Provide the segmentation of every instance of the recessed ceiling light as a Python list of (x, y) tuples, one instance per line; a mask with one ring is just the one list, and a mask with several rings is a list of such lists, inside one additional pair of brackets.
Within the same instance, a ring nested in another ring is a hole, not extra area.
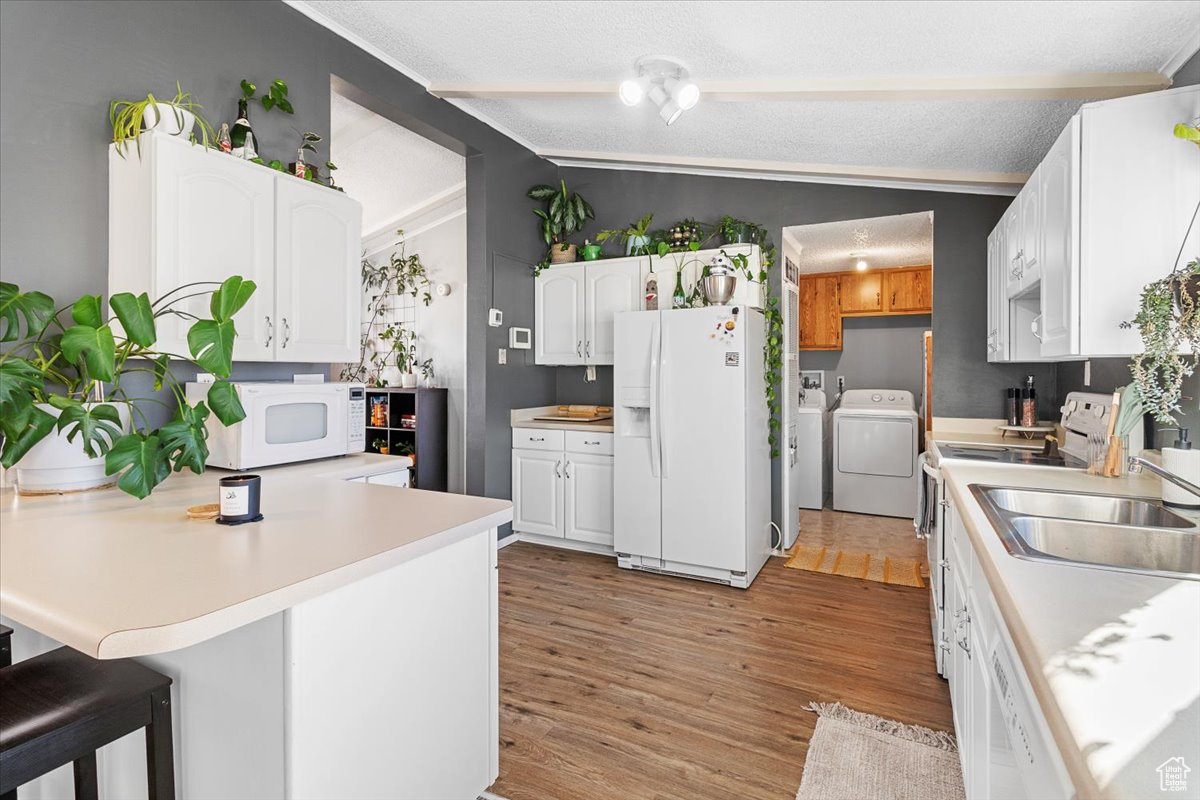
[(869, 267), (868, 263), (864, 258), (859, 258), (856, 263), (856, 269), (859, 271), (866, 271)]
[(659, 116), (669, 126), (681, 117), (682, 112), (695, 106), (701, 97), (699, 87), (688, 79), (688, 70), (679, 60), (665, 56), (644, 56), (635, 62), (636, 77), (622, 81), (618, 89), (619, 100), (627, 106), (635, 106), (646, 96), (659, 108)]

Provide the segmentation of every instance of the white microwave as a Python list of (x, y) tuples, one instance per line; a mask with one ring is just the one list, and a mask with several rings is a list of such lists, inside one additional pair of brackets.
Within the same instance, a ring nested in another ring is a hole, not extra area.
[[(243, 470), (363, 452), (365, 448), (366, 402), (364, 385), (360, 383), (303, 384), (276, 382), (233, 382), (246, 415), (244, 420), (226, 427), (212, 414), (207, 421), (209, 455), (206, 466), (237, 470)], [(205, 401), (210, 384), (187, 383), (186, 392), (189, 403)]]

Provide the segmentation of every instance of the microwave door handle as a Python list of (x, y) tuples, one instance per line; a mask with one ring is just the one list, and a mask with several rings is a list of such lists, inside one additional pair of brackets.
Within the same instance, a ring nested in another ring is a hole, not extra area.
[(659, 366), (660, 322), (653, 322), (650, 343), (650, 373), (649, 412), (650, 436), (649, 441), (652, 477), (660, 478), (660, 456), (658, 392)]

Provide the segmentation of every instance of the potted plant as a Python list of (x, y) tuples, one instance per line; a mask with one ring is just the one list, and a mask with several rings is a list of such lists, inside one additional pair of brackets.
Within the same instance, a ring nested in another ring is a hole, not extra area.
[(597, 234), (596, 240), (601, 243), (613, 238), (617, 238), (625, 249), (625, 254), (630, 256), (639, 255), (649, 255), (651, 239), (649, 227), (654, 215), (650, 212), (636, 222), (629, 223), (625, 228), (604, 230)]
[(693, 218), (686, 218), (674, 224), (667, 232), (668, 236), (666, 241), (672, 250), (686, 250), (694, 242), (698, 244), (702, 242), (704, 237), (704, 225)]
[(411, 461), (414, 468), (416, 464), (415, 446), (411, 443), (406, 441), (400, 441), (397, 446), (397, 450), (396, 454), (400, 456), (407, 456)]
[(1200, 302), (1190, 288), (1200, 277), (1200, 257), (1174, 270), (1168, 276), (1149, 284), (1143, 289), (1138, 312), (1131, 323), (1123, 323), (1123, 327), (1137, 327), (1145, 349), (1133, 358), (1131, 370), (1137, 394), (1144, 407), (1159, 423), (1170, 425), (1175, 423), (1174, 414), (1179, 411), (1183, 381), (1193, 373), (1200, 360)]
[(536, 185), (527, 192), (527, 197), (545, 205), (532, 210), (541, 220), (541, 234), (548, 248), (547, 254), (535, 269), (539, 271), (550, 264), (567, 263), (576, 261), (576, 246), (566, 239), (573, 233), (581, 230), (588, 219), (594, 219), (594, 210), (578, 193), (569, 191), (564, 180), (560, 180), (560, 186)]
[(593, 261), (599, 259), (603, 249), (601, 245), (597, 244), (593, 244), (587, 239), (580, 250), (583, 261)]
[(740, 220), (725, 214), (721, 219), (717, 226), (721, 234), (724, 244), (760, 244), (764, 231), (758, 224)]
[[(173, 472), (186, 468), (202, 474), (208, 456), (206, 422), (210, 413), (227, 426), (246, 416), (229, 377), (236, 329), (232, 318), (255, 292), (255, 284), (235, 275), (222, 283), (189, 283), (153, 301), (145, 294), (117, 293), (109, 299), (110, 321), (105, 323), (100, 295), (85, 295), (68, 306), (58, 307), (51, 297), (36, 291), (22, 292), (16, 284), (0, 282), (0, 342), (11, 346), (0, 354), (0, 464), (16, 470), (18, 492), (51, 493), (98, 488), (116, 483), (126, 493), (142, 499)], [(156, 321), (166, 315), (192, 315), (177, 306), (183, 299), (209, 293), (210, 318), (195, 318), (187, 336), (190, 356), (157, 349)], [(153, 375), (155, 392), (167, 388), (175, 412), (170, 423), (152, 428), (138, 404), (163, 402), (157, 398), (129, 396), (125, 379), (138, 373)], [(170, 360), (182, 360), (217, 376), (204, 401), (192, 405), (170, 367)]]
[(197, 142), (195, 130), (198, 125), (200, 133), (199, 143), (206, 147), (211, 146), (216, 137), (212, 127), (203, 114), (203, 107), (192, 99), (190, 93), (184, 92), (177, 82), (177, 93), (171, 100), (161, 100), (149, 93), (145, 99), (136, 101), (120, 100), (111, 100), (109, 115), (117, 152), (124, 158), (130, 140), (135, 141), (140, 157), (140, 142), (138, 138), (143, 130), (155, 129), (172, 136), (187, 136), (193, 143)]
[(388, 440), (384, 438), (374, 438), (371, 447), (379, 454), (386, 455), (389, 453), (389, 449)]

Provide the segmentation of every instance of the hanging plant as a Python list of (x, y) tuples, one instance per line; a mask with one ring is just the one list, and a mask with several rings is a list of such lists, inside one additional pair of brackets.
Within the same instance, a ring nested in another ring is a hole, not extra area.
[(1200, 362), (1200, 304), (1197, 291), (1200, 287), (1200, 259), (1195, 259), (1163, 278), (1148, 285), (1143, 289), (1138, 313), (1131, 323), (1124, 323), (1122, 327), (1137, 327), (1145, 349), (1134, 357), (1131, 368), (1137, 394), (1147, 412), (1164, 425), (1175, 425), (1174, 414), (1181, 410), (1182, 382), (1193, 373)]

